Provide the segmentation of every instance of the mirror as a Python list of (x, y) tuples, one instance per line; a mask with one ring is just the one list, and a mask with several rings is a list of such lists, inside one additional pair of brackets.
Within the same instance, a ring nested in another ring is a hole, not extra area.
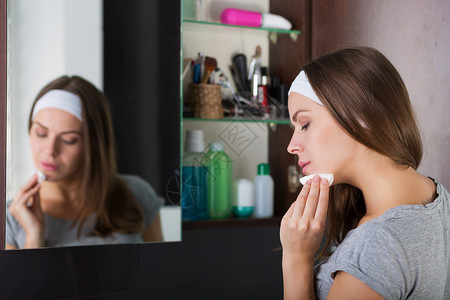
[(13, 199), (20, 187), (30, 178), (34, 171), (28, 132), (28, 117), (33, 102), (40, 89), (53, 80), (63, 75), (79, 75), (92, 83), (104, 93), (110, 102), (116, 142), (116, 152), (119, 174), (136, 174), (149, 183), (160, 197), (164, 198), (164, 204), (160, 210), (161, 224), (164, 241), (181, 241), (181, 211), (179, 205), (178, 171), (180, 167), (180, 97), (179, 87), (180, 45), (180, 3), (163, 1), (131, 0), (33, 0), (7, 0), (7, 86), (6, 199)]

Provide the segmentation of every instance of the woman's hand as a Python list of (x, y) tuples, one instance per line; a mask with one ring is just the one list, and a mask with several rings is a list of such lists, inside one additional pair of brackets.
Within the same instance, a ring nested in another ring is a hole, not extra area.
[(326, 223), (329, 194), (329, 182), (325, 179), (321, 179), (316, 175), (313, 179), (308, 181), (303, 187), (295, 202), (291, 206), (286, 213), (281, 222), (280, 235), (283, 251), (283, 277), (284, 283), (285, 299), (314, 299), (313, 270), (314, 257), (321, 244)]
[(308, 262), (312, 263), (315, 255), (321, 243), (326, 223), (329, 194), (329, 185), (326, 179), (321, 179), (317, 174), (313, 179), (308, 181), (302, 189), (296, 200), (291, 206), (281, 221), (280, 237), (283, 248), (283, 252), (289, 255), (293, 255), (297, 258), (304, 262)]
[(32, 178), (20, 188), (17, 194), (9, 207), (9, 211), (20, 224), (25, 231), (26, 235), (25, 248), (35, 248), (44, 246), (45, 236), (45, 221), (43, 212), (41, 208), (39, 193), (40, 185), (38, 182), (38, 177), (35, 173)]

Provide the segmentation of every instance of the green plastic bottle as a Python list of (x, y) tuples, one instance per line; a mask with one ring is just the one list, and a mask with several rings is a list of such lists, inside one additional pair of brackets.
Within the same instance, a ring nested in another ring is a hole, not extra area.
[(205, 161), (204, 165), (206, 165), (208, 169), (207, 173), (208, 181), (208, 211), (211, 219), (224, 219), (230, 217), (231, 211), (232, 180), (232, 162), (229, 156), (224, 151), (224, 146), (219, 142), (212, 142), (209, 146), (209, 150), (205, 157)]

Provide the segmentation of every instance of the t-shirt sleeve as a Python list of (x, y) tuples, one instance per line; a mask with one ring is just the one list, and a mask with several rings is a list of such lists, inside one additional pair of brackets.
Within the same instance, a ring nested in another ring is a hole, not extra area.
[(11, 204), (11, 200), (7, 202), (6, 217), (6, 240), (5, 238), (6, 243), (18, 248), (20, 247), (19, 244), (18, 237), (19, 239), (19, 230), (21, 229), (21, 225), (18, 222), (12, 215), (9, 210), (9, 205)]
[(343, 271), (359, 279), (370, 287), (375, 291), (386, 299), (402, 299), (406, 298), (406, 289), (407, 283), (405, 274), (409, 273), (404, 249), (402, 247), (383, 225), (366, 227), (367, 230), (363, 230), (357, 235), (349, 237), (353, 240), (345, 244), (343, 248), (338, 248), (336, 253), (334, 266), (331, 270), (331, 275), (333, 278), (338, 271)]
[(121, 175), (122, 179), (124, 179), (126, 183), (140, 204), (143, 210), (145, 219), (145, 227), (148, 227), (150, 225), (164, 203), (164, 198), (158, 196), (152, 186), (146, 181), (139, 176), (131, 175)]

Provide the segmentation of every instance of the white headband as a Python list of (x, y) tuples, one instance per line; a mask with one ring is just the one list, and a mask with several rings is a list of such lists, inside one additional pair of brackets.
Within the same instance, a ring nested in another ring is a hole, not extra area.
[(82, 121), (82, 103), (80, 97), (73, 93), (69, 92), (65, 90), (51, 90), (43, 95), (37, 102), (34, 108), (32, 116), (33, 121), (35, 116), (40, 110), (47, 108), (54, 108), (62, 110), (67, 112), (73, 115), (81, 121)]
[(315, 102), (323, 106), (323, 104), (314, 91), (311, 86), (305, 72), (301, 71), (297, 77), (293, 81), (289, 90), (288, 95), (292, 92), (295, 92), (303, 95), (309, 98)]

